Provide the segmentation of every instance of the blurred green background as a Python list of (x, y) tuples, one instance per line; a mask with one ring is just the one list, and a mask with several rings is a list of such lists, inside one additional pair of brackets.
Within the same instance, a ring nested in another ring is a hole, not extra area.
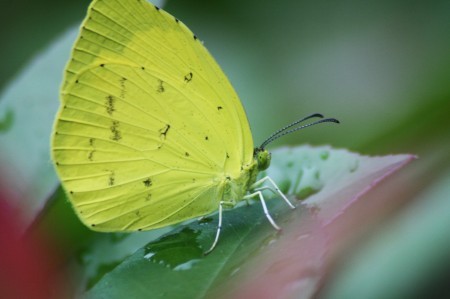
[[(450, 177), (450, 2), (445, 0), (427, 1), (263, 1), (253, 0), (203, 1), (171, 0), (163, 8), (183, 21), (205, 44), (227, 75), (240, 96), (248, 116), (256, 145), (273, 131), (304, 115), (315, 112), (338, 118), (343, 123), (338, 127), (316, 127), (282, 138), (276, 144), (328, 144), (368, 154), (413, 153), (421, 158), (407, 169), (405, 189), (412, 188), (423, 196), (411, 195), (403, 200), (410, 205), (430, 199), (422, 194), (433, 194), (450, 199), (447, 188), (435, 193), (429, 191)], [(2, 1), (0, 5), (1, 38), (0, 57), (1, 61), (0, 90), (7, 88), (34, 59), (71, 27), (78, 26), (85, 14), (89, 1), (23, 0), (19, 1)], [(17, 135), (17, 145), (23, 155), (33, 155), (34, 147), (25, 135)], [(57, 88), (49, 92), (55, 96), (45, 101), (52, 103), (53, 114), (58, 104)], [(39, 105), (41, 98), (32, 96), (40, 87), (36, 86), (28, 90), (33, 105)], [(4, 125), (7, 118), (7, 106), (0, 103), (0, 121)], [(52, 169), (45, 152), (38, 158), (51, 174)], [(37, 135), (46, 149), (48, 135)], [(65, 58), (55, 57), (61, 65), (70, 56), (68, 51)], [(56, 179), (52, 173), (51, 180), (56, 185)], [(13, 139), (11, 147), (16, 146)]]
[[(383, 153), (403, 151), (417, 152), (416, 146), (431, 148), (437, 135), (448, 132), (449, 122), (446, 114), (449, 110), (450, 47), (449, 20), (450, 5), (448, 1), (280, 1), (263, 3), (259, 1), (173, 1), (166, 2), (165, 9), (185, 22), (205, 43), (231, 80), (244, 104), (253, 130), (256, 144), (260, 142), (273, 130), (305, 114), (319, 112), (342, 119), (342, 127), (338, 129), (313, 129), (285, 138), (281, 143), (327, 143), (369, 153)], [(2, 37), (0, 86), (5, 86), (34, 55), (44, 50), (52, 40), (63, 33), (69, 27), (78, 24), (84, 15), (88, 1), (25, 0), (21, 1), (2, 1), (1, 13)]]

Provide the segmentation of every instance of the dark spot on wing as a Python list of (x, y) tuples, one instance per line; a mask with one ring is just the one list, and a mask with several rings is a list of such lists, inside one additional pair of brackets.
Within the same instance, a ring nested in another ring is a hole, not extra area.
[(205, 140), (208, 141), (209, 139), (209, 137), (207, 136), (205, 136)]
[(179, 23), (179, 20), (176, 18), (174, 18), (176, 23)]
[(105, 103), (106, 111), (111, 117), (115, 109), (115, 105), (116, 99), (111, 95), (107, 95)]
[(197, 36), (194, 34), (193, 36), (194, 40), (197, 40)]
[(155, 7), (155, 8), (158, 12), (160, 9), (160, 8), (156, 6)]
[(91, 150), (93, 151), (89, 152), (88, 159), (89, 161), (93, 161), (93, 157), (95, 152), (95, 150)]
[(100, 63), (100, 67), (104, 67), (105, 65), (103, 62), (101, 65)]
[(120, 98), (124, 99), (126, 94), (126, 86), (125, 82), (127, 81), (127, 78), (123, 77), (120, 80), (120, 89), (121, 87), (120, 94)]
[(223, 107), (222, 106), (218, 106), (217, 108), (219, 111), (223, 109)]
[(187, 83), (189, 83), (192, 79), (193, 78), (193, 74), (194, 73), (190, 72), (188, 74), (184, 76), (184, 81)]
[(187, 152), (185, 152), (185, 156), (188, 157), (191, 155)]
[(79, 83), (79, 82), (78, 78), (75, 82), (75, 83)]
[(89, 138), (89, 146), (93, 149), (89, 152), (88, 156), (88, 160), (90, 161), (93, 161), (94, 154), (96, 151), (94, 147), (95, 142), (95, 138)]
[(112, 134), (109, 138), (115, 141), (119, 141), (122, 137), (121, 134), (119, 130), (119, 125), (120, 125), (119, 121), (112, 120), (112, 125), (110, 126), (110, 130)]
[(161, 93), (165, 91), (165, 89), (163, 85), (164, 81), (160, 80), (158, 80), (159, 82), (157, 90), (158, 93)]
[(152, 195), (150, 194), (152, 193), (148, 193), (145, 198), (145, 201), (150, 201)]
[(152, 180), (149, 178), (147, 178), (147, 179), (143, 181), (145, 187), (150, 187), (152, 184)]
[(230, 157), (228, 153), (226, 153), (226, 158), (229, 159)]
[(91, 224), (92, 227), (95, 227), (97, 225), (95, 224)]
[(163, 127), (163, 128), (159, 130), (160, 134), (161, 137), (165, 139), (167, 136), (168, 132), (170, 128), (170, 126), (168, 123), (167, 125)]
[(115, 173), (114, 171), (110, 171), (110, 173), (108, 179), (108, 184), (109, 186), (113, 186), (115, 183)]

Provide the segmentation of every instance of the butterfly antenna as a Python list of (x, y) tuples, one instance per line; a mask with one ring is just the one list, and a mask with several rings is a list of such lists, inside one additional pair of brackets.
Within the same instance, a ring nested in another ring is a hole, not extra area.
[(314, 113), (314, 114), (309, 115), (298, 120), (278, 130), (270, 135), (263, 143), (264, 144), (266, 144), (266, 141), (271, 139), (275, 136), (297, 124), (311, 118), (318, 117), (323, 118), (323, 115), (318, 113)]
[(288, 134), (292, 133), (301, 129), (322, 123), (331, 122), (336, 123), (340, 123), (337, 119), (333, 118), (328, 118), (319, 120), (314, 122), (291, 129), (294, 126), (302, 122), (311, 118), (318, 117), (323, 118), (323, 114), (315, 113), (294, 122), (284, 127), (272, 134), (260, 145), (259, 149), (264, 149), (268, 144), (281, 137)]

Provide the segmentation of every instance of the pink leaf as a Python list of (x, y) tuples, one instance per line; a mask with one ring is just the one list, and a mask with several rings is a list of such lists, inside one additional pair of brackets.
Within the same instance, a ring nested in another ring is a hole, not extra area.
[[(239, 287), (231, 291), (223, 292), (222, 296), (232, 298), (311, 298), (318, 292), (325, 277), (338, 256), (341, 249), (348, 245), (353, 233), (359, 231), (367, 219), (379, 218), (383, 215), (371, 215), (371, 209), (356, 209), (357, 213), (349, 213), (348, 210), (359, 205), (370, 205), (370, 202), (364, 202), (364, 195), (373, 189), (383, 180), (413, 160), (415, 155), (393, 155), (378, 157), (363, 156), (344, 150), (335, 150), (328, 147), (315, 148), (306, 146), (295, 148), (283, 148), (273, 152), (274, 163), (267, 174), (279, 182), (298, 174), (298, 167), (279, 167), (300, 163), (302, 170), (297, 184), (291, 185), (289, 193), (302, 195), (306, 189), (315, 194), (308, 197), (286, 220), (282, 236), (262, 255), (249, 267), (250, 271), (237, 275), (234, 280)], [(384, 197), (379, 200), (385, 202), (390, 197)]]

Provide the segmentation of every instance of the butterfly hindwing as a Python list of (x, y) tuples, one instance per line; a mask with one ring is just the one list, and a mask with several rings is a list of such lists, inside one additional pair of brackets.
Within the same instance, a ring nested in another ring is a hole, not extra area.
[[(204, 193), (203, 189), (214, 188), (213, 180), (226, 160), (225, 153), (216, 160), (211, 160), (213, 150), (207, 145), (215, 140), (204, 140), (197, 146), (191, 140), (196, 139), (201, 140), (201, 132), (191, 128), (205, 128), (209, 125), (205, 118), (200, 118), (190, 127), (184, 128), (183, 119), (193, 111), (185, 109), (178, 112), (178, 119), (171, 119), (174, 107), (170, 105), (165, 108), (157, 107), (165, 100), (161, 95), (151, 97), (150, 86), (137, 84), (142, 80), (157, 79), (146, 73), (139, 74), (139, 70), (120, 65), (106, 65), (84, 71), (65, 97), (65, 103), (60, 113), (53, 145), (53, 154), (63, 183), (69, 192), (78, 211), (83, 213), (82, 218), (88, 217), (88, 222), (94, 224), (110, 221), (107, 217), (116, 218), (118, 214), (148, 214), (139, 211), (145, 206), (152, 205), (155, 210), (151, 214), (155, 219), (149, 225), (171, 214), (165, 210), (173, 211), (172, 202), (180, 208), (195, 198), (197, 204), (201, 204), (197, 193)], [(135, 97), (140, 98), (145, 95), (152, 104), (149, 108), (136, 106)], [(187, 101), (181, 94), (174, 92), (170, 97), (182, 103)], [(219, 139), (212, 148), (224, 146)], [(208, 212), (215, 209), (215, 205), (209, 204)], [(96, 77), (96, 84), (91, 86), (92, 76)], [(178, 199), (181, 194), (184, 201)], [(119, 226), (126, 225), (120, 221)], [(165, 91), (172, 89), (167, 86)], [(204, 199), (212, 203), (211, 199)]]

